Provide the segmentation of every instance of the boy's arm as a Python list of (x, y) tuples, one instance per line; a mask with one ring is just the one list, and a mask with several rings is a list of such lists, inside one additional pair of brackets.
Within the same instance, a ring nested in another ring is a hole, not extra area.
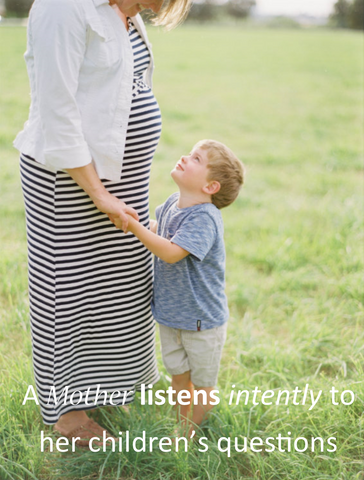
[(168, 263), (172, 264), (177, 262), (189, 255), (189, 252), (179, 246), (164, 238), (153, 233), (153, 231), (149, 230), (133, 218), (134, 217), (129, 216), (128, 231), (132, 232), (145, 246), (150, 251), (162, 260)]

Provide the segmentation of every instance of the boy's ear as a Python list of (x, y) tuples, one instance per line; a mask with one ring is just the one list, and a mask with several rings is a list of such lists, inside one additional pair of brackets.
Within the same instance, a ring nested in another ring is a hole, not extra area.
[(202, 188), (203, 192), (209, 194), (209, 195), (213, 195), (217, 193), (220, 190), (221, 186), (219, 182), (217, 181), (212, 181)]

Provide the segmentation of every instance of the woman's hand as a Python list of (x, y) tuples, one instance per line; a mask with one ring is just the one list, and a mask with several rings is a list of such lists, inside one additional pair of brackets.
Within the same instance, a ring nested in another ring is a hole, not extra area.
[(100, 211), (108, 215), (111, 222), (115, 224), (116, 227), (126, 232), (128, 225), (128, 214), (130, 215), (138, 221), (138, 214), (133, 208), (129, 207), (122, 201), (107, 191), (98, 177), (92, 163), (85, 166), (66, 170), (69, 174), (84, 191), (88, 194), (95, 205)]
[(107, 214), (111, 222), (118, 228), (122, 230), (126, 233), (128, 228), (128, 215), (132, 216), (137, 222), (139, 218), (137, 212), (131, 207), (127, 206), (124, 202), (120, 200), (116, 197), (109, 193), (108, 194), (93, 200), (97, 208), (102, 212)]

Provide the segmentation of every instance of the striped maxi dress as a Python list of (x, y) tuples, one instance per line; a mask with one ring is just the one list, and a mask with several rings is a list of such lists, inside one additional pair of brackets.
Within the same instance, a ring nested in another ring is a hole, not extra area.
[[(97, 210), (90, 198), (65, 171), (52, 172), (26, 155), (21, 155), (21, 178), (26, 210), (28, 249), (30, 314), (34, 371), (38, 397), (44, 424), (55, 424), (62, 414), (75, 410), (84, 410), (109, 403), (110, 397), (100, 392), (129, 392), (127, 397), (114, 397), (113, 403), (130, 403), (134, 398), (133, 392), (143, 384), (155, 383), (159, 378), (155, 356), (155, 327), (150, 307), (153, 283), (152, 256), (132, 233), (125, 234), (115, 228), (106, 215)], [(151, 162), (161, 134), (161, 117), (159, 107), (150, 89), (143, 81), (143, 74), (149, 65), (150, 55), (144, 42), (129, 18), (129, 41), (133, 48), (134, 70), (132, 100), (121, 179), (117, 182), (102, 180), (107, 190), (124, 201), (138, 212), (141, 224), (149, 226), (149, 182)]]

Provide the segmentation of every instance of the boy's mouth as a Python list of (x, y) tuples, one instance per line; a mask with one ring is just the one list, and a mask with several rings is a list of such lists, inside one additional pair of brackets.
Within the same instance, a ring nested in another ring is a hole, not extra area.
[(184, 170), (179, 162), (178, 164), (177, 162), (176, 169), (178, 169), (184, 171)]

